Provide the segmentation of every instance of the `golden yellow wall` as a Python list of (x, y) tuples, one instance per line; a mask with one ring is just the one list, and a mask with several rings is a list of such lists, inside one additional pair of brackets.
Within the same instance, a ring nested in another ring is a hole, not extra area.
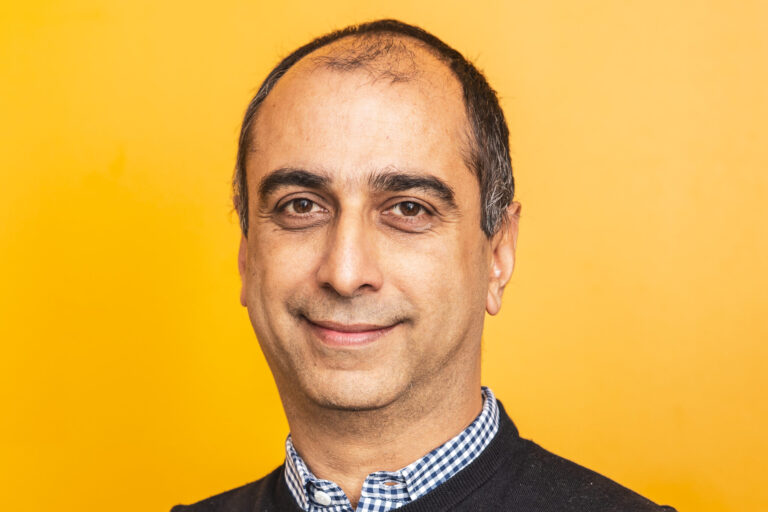
[(82, 0), (18, 2), (0, 7), (0, 504), (12, 511), (165, 510), (255, 479), (280, 463), (287, 428), (271, 378), (238, 298), (236, 264), (237, 222), (230, 209), (228, 185), (240, 117), (252, 92), (278, 58), (313, 36), (348, 23), (386, 16), (422, 25), (475, 59), (499, 92), (510, 122), (514, 163), (523, 210), (518, 265), (501, 316), (490, 321), (485, 339), (485, 381), (501, 398), (526, 437), (682, 511), (768, 511), (766, 363), (768, 347), (768, 177), (768, 9), (762, 1), (618, 1), (416, 2), (400, 1), (215, 2)]

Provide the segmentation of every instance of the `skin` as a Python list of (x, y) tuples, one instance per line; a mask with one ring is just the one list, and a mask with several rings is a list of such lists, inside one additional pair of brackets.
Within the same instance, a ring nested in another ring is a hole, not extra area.
[[(254, 145), (246, 164), (249, 190), (249, 234), (241, 239), (238, 264), (242, 282), (241, 298), (275, 379), (288, 420), (294, 444), (315, 476), (337, 482), (355, 507), (365, 477), (373, 471), (400, 469), (459, 433), (479, 414), (482, 404), (480, 389), (480, 344), (485, 313), (498, 313), (503, 290), (513, 271), (519, 209), (518, 202), (509, 206), (510, 221), (489, 240), (481, 230), (479, 183), (463, 162), (467, 125), (460, 85), (447, 68), (424, 50), (414, 48), (418, 77), (408, 81), (375, 80), (369, 72), (328, 70), (305, 58), (282, 77), (262, 106), (254, 125)], [(395, 187), (381, 176), (404, 176), (443, 183), (453, 192), (452, 202), (429, 186)], [(333, 44), (319, 52), (334, 52)]]

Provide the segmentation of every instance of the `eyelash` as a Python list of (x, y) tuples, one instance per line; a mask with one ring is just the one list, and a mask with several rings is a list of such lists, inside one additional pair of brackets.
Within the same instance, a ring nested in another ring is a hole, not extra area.
[[(308, 198), (304, 197), (296, 197), (298, 198), (293, 198), (287, 201), (282, 205), (278, 206), (277, 210), (282, 213), (286, 211), (291, 205), (295, 206), (296, 202), (301, 201), (307, 201), (310, 205), (310, 209), (313, 209), (314, 206), (322, 207), (319, 203)], [(312, 211), (304, 213), (294, 213), (288, 214), (296, 217), (300, 217), (311, 215)]]
[[(418, 217), (422, 212), (428, 214), (432, 213), (429, 209), (420, 203), (415, 201), (407, 200), (398, 202), (389, 207), (387, 210), (393, 210), (402, 205), (409, 204), (413, 205), (419, 209), (417, 214), (413, 215), (400, 215), (403, 217)], [(286, 202), (282, 205), (278, 206), (277, 210), (283, 212), (289, 208), (289, 206), (294, 205), (299, 201), (306, 201), (313, 206), (319, 206), (322, 208), (317, 202), (307, 198), (301, 197), (299, 198), (294, 198)], [(306, 215), (310, 212), (305, 213), (297, 213), (294, 215)]]
[[(276, 211), (294, 219), (299, 219), (303, 218), (308, 219), (327, 210), (315, 200), (303, 196), (292, 198), (277, 206)], [(424, 222), (424, 215), (431, 217), (434, 215), (433, 210), (419, 202), (412, 200), (402, 200), (393, 204), (386, 209), (384, 215), (388, 215), (391, 211), (400, 210), (401, 214), (391, 214), (396, 218), (398, 223), (414, 224)], [(310, 211), (303, 213), (294, 213), (286, 211), (292, 207), (295, 211), (297, 201), (305, 201), (309, 203)], [(413, 205), (418, 209), (416, 215), (406, 215), (402, 214), (402, 205), (409, 204)], [(320, 212), (312, 212), (317, 207), (323, 210)]]
[[(404, 217), (414, 217), (418, 216), (421, 212), (428, 213), (426, 207), (414, 201), (402, 201), (393, 205), (389, 210), (393, 210), (400, 206), (407, 204), (411, 204), (418, 208), (417, 214), (413, 215), (401, 215)], [(402, 208), (401, 211), (402, 214)]]

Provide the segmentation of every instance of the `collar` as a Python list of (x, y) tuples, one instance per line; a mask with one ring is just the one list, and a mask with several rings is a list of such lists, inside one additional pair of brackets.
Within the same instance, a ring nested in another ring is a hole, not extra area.
[[(407, 466), (397, 471), (380, 471), (369, 474), (364, 481), (357, 511), (362, 512), (374, 511), (384, 512), (398, 508), (426, 494), (449, 479), (474, 460), (492, 440), (499, 428), (499, 408), (495, 397), (489, 388), (481, 387), (484, 401), (482, 411), (469, 426), (453, 438)], [(353, 510), (348, 499), (340, 487), (331, 481), (319, 479), (313, 475), (295, 449), (290, 434), (286, 440), (285, 476), (288, 488), (301, 509), (307, 512), (349, 512)]]

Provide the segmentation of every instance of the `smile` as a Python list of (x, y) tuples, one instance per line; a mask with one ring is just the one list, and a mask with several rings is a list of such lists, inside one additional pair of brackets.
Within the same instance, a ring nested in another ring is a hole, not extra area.
[(334, 347), (350, 347), (366, 345), (375, 341), (387, 334), (399, 324), (385, 326), (370, 324), (344, 324), (327, 321), (313, 321), (304, 317), (304, 319), (314, 334), (326, 345)]

